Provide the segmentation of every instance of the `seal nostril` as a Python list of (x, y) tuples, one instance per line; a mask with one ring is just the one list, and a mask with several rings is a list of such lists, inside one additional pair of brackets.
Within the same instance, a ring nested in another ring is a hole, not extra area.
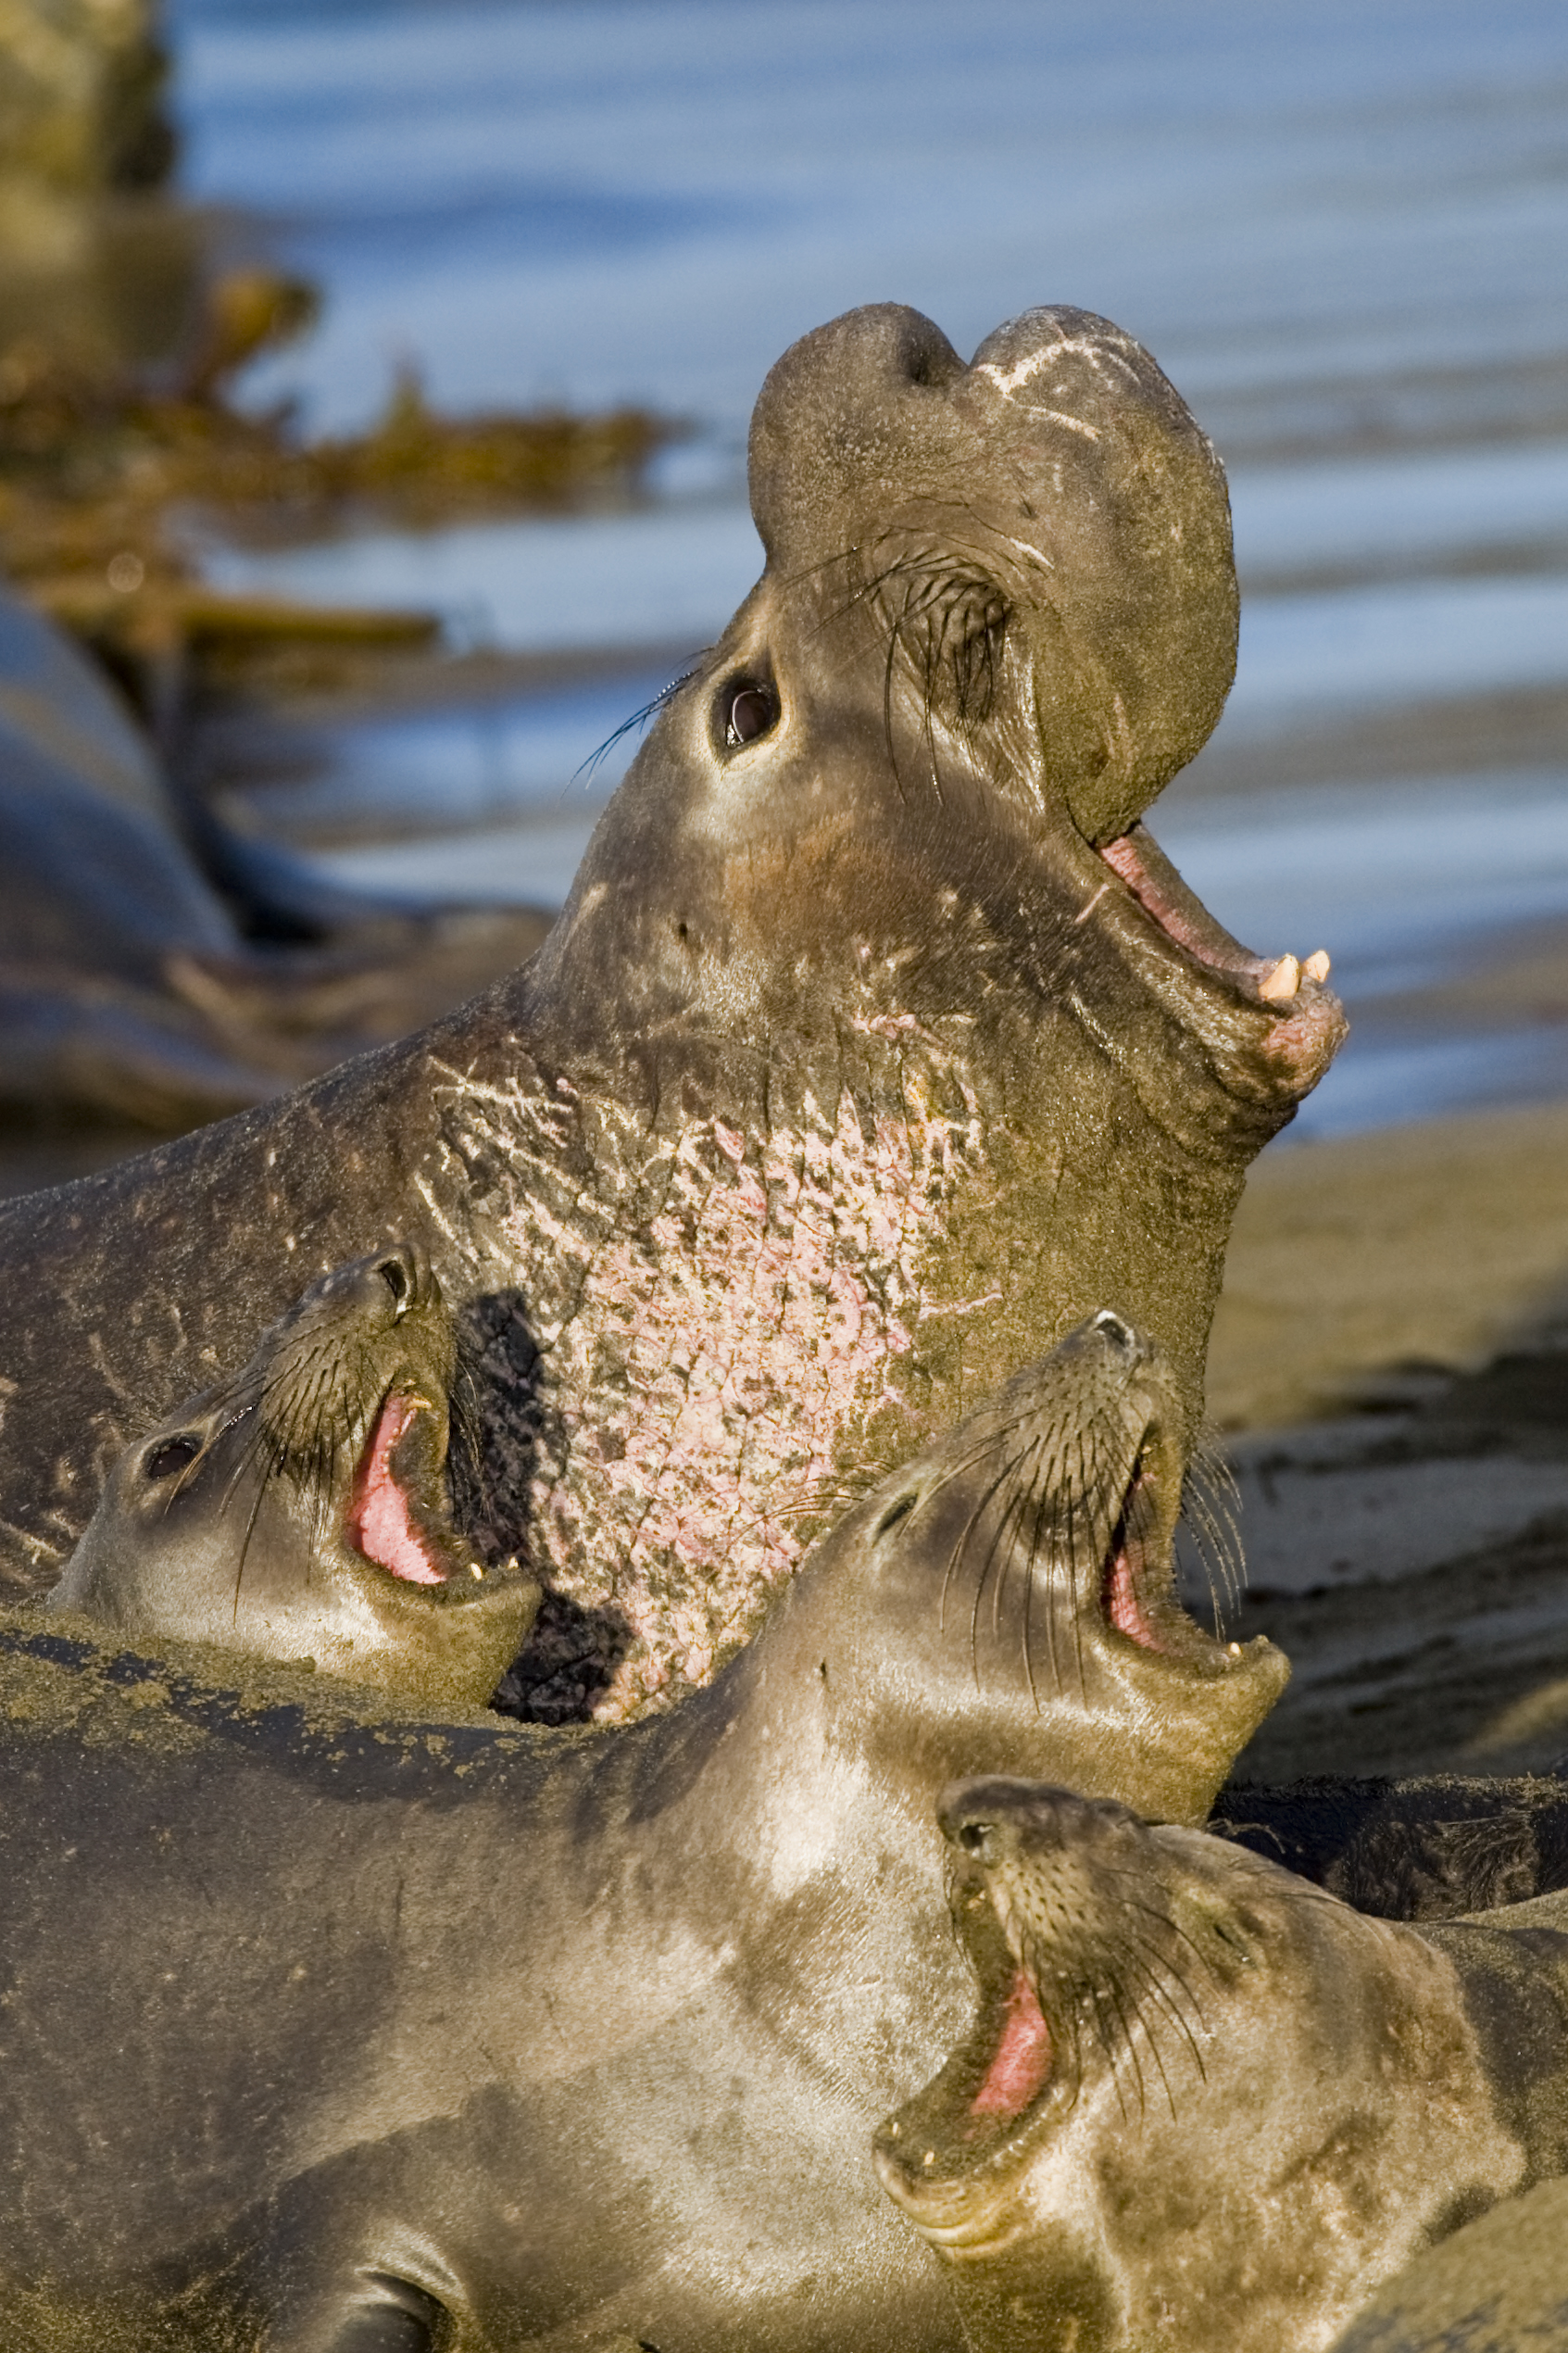
[(189, 1432), (157, 1442), (149, 1451), (143, 1460), (143, 1475), (151, 1481), (159, 1482), (188, 1467), (201, 1451), (201, 1440)]
[(726, 749), (736, 749), (759, 739), (775, 726), (779, 713), (778, 697), (768, 682), (750, 678), (730, 684), (720, 696), (723, 739)]
[(1125, 1351), (1132, 1352), (1136, 1346), (1136, 1337), (1131, 1327), (1111, 1310), (1102, 1310), (1093, 1318), (1093, 1327)]

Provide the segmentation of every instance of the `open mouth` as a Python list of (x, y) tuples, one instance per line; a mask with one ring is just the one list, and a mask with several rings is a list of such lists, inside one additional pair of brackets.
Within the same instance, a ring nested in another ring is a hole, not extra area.
[(345, 1532), (352, 1549), (398, 1580), (420, 1585), (444, 1585), (451, 1573), (451, 1560), (430, 1525), (428, 1476), (432, 1453), (437, 1454), (437, 1474), (445, 1462), (445, 1441), (436, 1409), (423, 1397), (393, 1389), (383, 1402), (359, 1462)]
[(1223, 1669), (1232, 1664), (1233, 1651), (1208, 1632), (1183, 1607), (1176, 1592), (1174, 1549), (1183, 1485), (1183, 1465), (1179, 1448), (1157, 1422), (1148, 1426), (1140, 1443), (1099, 1569), (1098, 1606), (1107, 1632), (1146, 1652), (1191, 1667)]
[(972, 2029), (935, 2078), (882, 2126), (873, 2142), (878, 2171), (888, 2192), (933, 2239), (958, 2241), (977, 2233), (1040, 2141), (1071, 2108), (1076, 2093), (1076, 2067), (1063, 2062), (1064, 2040), (1043, 2011), (1034, 1982), (1014, 1957), (999, 1926), (983, 1875), (959, 1871), (952, 1888), (953, 1915), (979, 1981), (976, 2014)]
[(441, 1599), (463, 1600), (517, 1580), (521, 1571), (515, 1556), (497, 1568), (487, 1567), (462, 1545), (449, 1517), (445, 1476), (448, 1441), (447, 1414), (421, 1393), (393, 1385), (382, 1402), (357, 1466), (344, 1535), (353, 1553), (402, 1585), (440, 1590)]
[(1125, 834), (1099, 846), (1098, 854), (1118, 874), (1138, 903), (1172, 941), (1199, 963), (1282, 1012), (1293, 1005), (1305, 988), (1321, 988), (1331, 970), (1328, 953), (1320, 949), (1302, 960), (1290, 953), (1273, 960), (1253, 955), (1232, 937), (1197, 898), (1140, 822)]
[[(1266, 1026), (1258, 1038), (1274, 1087), (1298, 1099), (1319, 1081), (1346, 1035), (1347, 1024), (1340, 1001), (1328, 986), (1330, 957), (1321, 949), (1301, 959), (1288, 953), (1273, 959), (1257, 956), (1236, 940), (1201, 903), (1139, 821), (1123, 835), (1098, 847), (1096, 853), (1160, 936), (1163, 948), (1177, 950), (1178, 967), (1195, 983), (1219, 988), (1234, 1019), (1239, 1013), (1254, 1028), (1261, 1018)], [(1207, 1021), (1196, 1002), (1188, 1009), (1206, 1030), (1220, 1008), (1214, 1004)]]

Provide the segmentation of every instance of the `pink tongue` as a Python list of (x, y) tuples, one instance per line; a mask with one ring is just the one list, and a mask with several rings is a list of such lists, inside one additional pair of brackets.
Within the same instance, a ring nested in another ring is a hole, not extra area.
[(406, 1500), (390, 1469), (390, 1455), (420, 1409), (408, 1399), (393, 1394), (384, 1403), (361, 1470), (356, 1503), (348, 1522), (348, 1541), (363, 1555), (399, 1579), (428, 1584), (446, 1581), (442, 1570), (433, 1565), (409, 1520)]
[(1039, 2090), (1049, 2070), (1051, 2050), (1049, 2032), (1028, 1978), (1021, 1971), (1017, 1973), (1008, 1998), (1006, 2025), (985, 2080), (972, 2103), (972, 2113), (1012, 2117), (1018, 2115)]

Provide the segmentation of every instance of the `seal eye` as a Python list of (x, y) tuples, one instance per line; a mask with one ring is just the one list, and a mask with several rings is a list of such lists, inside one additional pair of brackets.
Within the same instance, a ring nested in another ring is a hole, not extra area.
[(201, 1441), (196, 1437), (187, 1433), (160, 1441), (151, 1449), (143, 1463), (144, 1477), (158, 1483), (187, 1468), (201, 1452)]
[(778, 699), (773, 688), (765, 682), (748, 679), (728, 686), (722, 698), (724, 743), (727, 749), (737, 749), (760, 737), (771, 729), (778, 719)]
[(977, 1855), (984, 1851), (992, 1825), (972, 1822), (964, 1825), (958, 1834), (958, 1843), (967, 1854)]
[(897, 1498), (890, 1504), (878, 1522), (874, 1534), (879, 1539), (890, 1531), (912, 1511), (918, 1500), (917, 1492), (912, 1491)]

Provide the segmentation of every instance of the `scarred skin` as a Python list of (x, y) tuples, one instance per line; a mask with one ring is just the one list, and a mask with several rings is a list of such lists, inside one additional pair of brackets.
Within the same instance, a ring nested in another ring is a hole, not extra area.
[(55, 1618), (0, 1631), (0, 2302), (11, 2343), (51, 2353), (580, 2353), (607, 2340), (701, 2353), (959, 2353), (937, 2268), (881, 2196), (867, 2154), (876, 2117), (935, 2066), (965, 2011), (964, 1970), (946, 1929), (943, 1850), (930, 1799), (958, 1761), (1053, 1773), (1197, 1820), (1288, 1671), (1268, 1642), (1221, 1645), (1185, 1616), (1173, 1594), (1172, 1540), (1180, 1488), (1179, 1400), (1148, 1343), (1105, 1314), (888, 1480), (818, 1545), (755, 1641), (679, 1710), (628, 1729), (558, 1733), (497, 1722), (393, 1722), (314, 1687), (216, 1692), (185, 1674), (63, 1642)]
[(47, 1587), (91, 1513), (105, 1467), (129, 1438), (234, 1360), (310, 1276), (401, 1235), (423, 1248), (479, 1346), (489, 1485), (462, 1506), (484, 1559), (521, 1555), (547, 1598), (510, 1690), (522, 1713), (623, 1718), (673, 1702), (748, 1637), (813, 1534), (912, 1446), (1102, 1302), (1152, 1332), (1174, 1372), (1189, 1436), (1200, 1415), (1203, 1353), (1231, 1217), (1248, 1164), (1325, 1068), (1344, 1028), (1336, 1000), (1292, 966), (1287, 988), (1207, 918), (1135, 821), (1217, 719), (1234, 668), (1236, 603), (1224, 482), (1213, 452), (1148, 356), (1104, 321), (1035, 310), (989, 338), (969, 368), (919, 313), (882, 305), (836, 320), (785, 353), (764, 386), (752, 428), (752, 496), (768, 569), (719, 642), (668, 700), (595, 836), (560, 922), (534, 961), (457, 1014), (287, 1099), (0, 1216), (0, 1533), (16, 1594)]
[(947, 1790), (937, 1809), (954, 1856), (953, 1913), (979, 1979), (979, 2016), (937, 2078), (887, 2120), (875, 2144), (884, 2185), (942, 2256), (972, 2353), (1323, 2353), (1380, 2285), (1421, 2251), (1490, 2206), (1568, 2167), (1568, 1894), (1423, 1929), (1369, 1919), (1276, 1866), (1205, 1832), (1141, 1821), (1123, 1806), (1020, 1780), (972, 1779)]

